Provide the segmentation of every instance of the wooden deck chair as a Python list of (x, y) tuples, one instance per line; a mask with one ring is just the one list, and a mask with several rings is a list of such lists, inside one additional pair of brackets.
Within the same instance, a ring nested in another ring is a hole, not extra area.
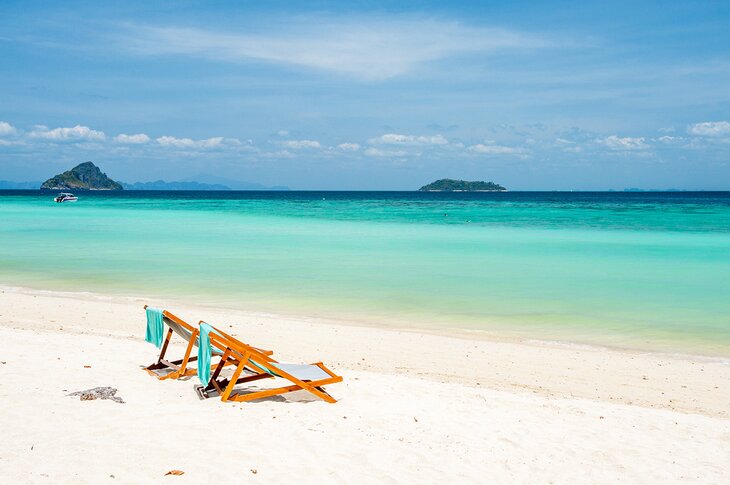
[[(215, 369), (207, 386), (201, 386), (198, 391), (201, 397), (209, 397), (209, 393), (216, 389), (222, 401), (249, 401), (299, 390), (305, 390), (330, 403), (336, 403), (335, 399), (322, 386), (340, 382), (344, 380), (320, 362), (306, 365), (280, 363), (273, 359), (270, 354), (263, 353), (258, 349), (229, 336), (214, 327), (215, 332), (210, 332), (209, 337), (213, 348), (226, 348), (218, 365)], [(291, 385), (277, 388), (248, 392), (233, 389), (236, 385), (276, 377), (290, 381)], [(236, 365), (235, 371), (229, 379), (220, 379), (220, 373), (225, 365)], [(247, 375), (241, 377), (245, 370)]]
[[(159, 356), (156, 362), (144, 368), (150, 374), (161, 380), (170, 379), (176, 379), (182, 377), (195, 375), (198, 372), (196, 367), (189, 368), (188, 363), (197, 361), (197, 355), (192, 355), (192, 349), (198, 345), (198, 339), (199, 329), (189, 324), (180, 318), (165, 309), (163, 312), (163, 322), (167, 325), (168, 329), (166, 336), (163, 342)], [(186, 350), (182, 359), (172, 360), (164, 359), (173, 333), (177, 335), (187, 342)], [(212, 351), (213, 356), (222, 357), (227, 348), (214, 345)], [(257, 349), (265, 355), (271, 355), (272, 351)], [(166, 374), (159, 371), (170, 370)], [(143, 307), (147, 309), (147, 304)]]

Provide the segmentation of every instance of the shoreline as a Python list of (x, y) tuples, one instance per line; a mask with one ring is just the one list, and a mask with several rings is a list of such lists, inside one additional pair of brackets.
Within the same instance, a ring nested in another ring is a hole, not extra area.
[[(647, 354), (687, 360), (699, 360), (724, 364), (730, 364), (730, 354), (723, 352), (698, 352), (686, 351), (665, 342), (647, 346), (601, 342), (596, 339), (572, 339), (567, 335), (563, 338), (539, 335), (526, 335), (527, 330), (512, 330), (505, 328), (482, 329), (443, 325), (439, 325), (434, 322), (419, 325), (413, 321), (402, 318), (368, 318), (355, 314), (329, 315), (313, 315), (292, 311), (278, 311), (251, 309), (223, 304), (200, 302), (188, 304), (178, 297), (169, 297), (164, 295), (140, 296), (126, 294), (122, 291), (109, 293), (69, 289), (54, 290), (39, 287), (10, 285), (0, 282), (0, 291), (53, 296), (74, 299), (86, 299), (90, 301), (145, 302), (152, 300), (165, 301), (174, 306), (190, 306), (200, 309), (208, 309), (214, 312), (227, 312), (245, 315), (253, 318), (297, 320), (306, 322), (348, 327), (358, 327), (463, 339), (529, 345), (563, 347), (571, 349), (602, 350), (631, 354)], [(603, 335), (606, 340), (616, 335)]]
[[(668, 409), (719, 417), (730, 417), (730, 361), (713, 357), (638, 351), (551, 341), (495, 338), (482, 332), (453, 334), (361, 325), (347, 322), (192, 305), (166, 300), (116, 296), (86, 292), (82, 293), (0, 286), (0, 302), (4, 310), (0, 316), (0, 327), (53, 333), (58, 331), (143, 340), (144, 326), (143, 304), (162, 306), (194, 323), (201, 319), (213, 322), (234, 322), (227, 327), (232, 334), (245, 333), (245, 339), (266, 347), (280, 349), (301, 360), (309, 358), (309, 347), (319, 350), (311, 358), (333, 361), (344, 368), (407, 375), (442, 382), (512, 391), (533, 392), (547, 397), (578, 398)], [(90, 329), (86, 324), (90, 315), (100, 316), (110, 311), (116, 315), (116, 326), (103, 320)], [(296, 340), (310, 343), (299, 349)], [(384, 348), (377, 347), (373, 342), (379, 342)]]
[[(683, 199), (662, 214), (646, 210), (670, 199), (647, 199), (634, 207), (602, 195), (579, 202), (573, 197), (528, 197), (499, 203), (423, 202), (407, 197), (342, 197), (340, 201), (308, 196), (293, 201), (286, 198), (232, 197), (227, 201), (191, 200), (176, 196), (138, 197), (122, 202), (98, 196), (79, 209), (67, 211), (31, 196), (3, 205), (5, 246), (2, 285), (74, 291), (90, 290), (121, 297), (136, 296), (201, 305), (346, 324), (488, 340), (524, 341), (533, 339), (655, 353), (696, 355), (730, 358), (729, 305), (722, 290), (730, 265), (730, 234), (724, 229), (729, 210), (725, 200), (707, 200), (707, 210), (696, 216), (691, 210), (699, 201)], [(147, 237), (161, 227), (169, 237)], [(200, 248), (206, 248), (206, 258), (200, 258)]]

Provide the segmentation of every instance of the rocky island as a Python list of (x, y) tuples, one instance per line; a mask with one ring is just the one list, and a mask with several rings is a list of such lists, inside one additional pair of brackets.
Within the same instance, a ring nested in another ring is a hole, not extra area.
[(441, 179), (424, 186), (419, 189), (419, 191), (430, 192), (502, 192), (507, 190), (506, 188), (493, 182), (456, 180), (452, 179)]
[(123, 190), (123, 186), (119, 183), (109, 178), (95, 165), (89, 161), (78, 165), (72, 169), (55, 176), (47, 180), (41, 185), (40, 189), (55, 190)]

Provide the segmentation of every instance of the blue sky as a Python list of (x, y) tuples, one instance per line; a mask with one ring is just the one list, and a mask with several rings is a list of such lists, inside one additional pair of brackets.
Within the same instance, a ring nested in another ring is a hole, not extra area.
[(5, 2), (0, 3), (0, 180), (42, 180), (81, 161), (94, 160), (112, 177), (123, 181), (178, 180), (214, 173), (232, 179), (303, 189), (412, 189), (441, 177), (493, 180), (516, 190), (620, 189), (626, 187), (730, 190), (730, 2), (293, 2), (147, 2), (103, 5), (99, 2)]

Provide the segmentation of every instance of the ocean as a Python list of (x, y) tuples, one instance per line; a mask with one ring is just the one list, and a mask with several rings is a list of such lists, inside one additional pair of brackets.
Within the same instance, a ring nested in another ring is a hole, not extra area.
[(53, 192), (0, 191), (0, 285), (149, 297), (151, 303), (175, 301), (331, 319), (371, 325), (540, 340), (730, 357), (730, 192), (670, 192), (664, 193), (580, 192), (436, 193), (400, 192), (80, 192), (77, 203), (55, 204)]

